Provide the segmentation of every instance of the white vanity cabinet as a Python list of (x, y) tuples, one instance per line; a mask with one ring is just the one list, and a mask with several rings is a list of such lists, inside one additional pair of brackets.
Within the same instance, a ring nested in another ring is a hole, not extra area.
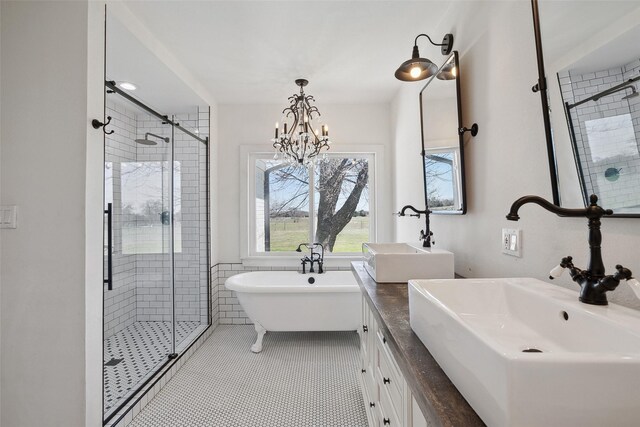
[(407, 427), (424, 427), (428, 425), (409, 388), (391, 352), (382, 328), (378, 327), (376, 319), (363, 295), (362, 312), (362, 324), (359, 330), (361, 347), (360, 354), (361, 369), (360, 382), (368, 420), (370, 427), (402, 426)]

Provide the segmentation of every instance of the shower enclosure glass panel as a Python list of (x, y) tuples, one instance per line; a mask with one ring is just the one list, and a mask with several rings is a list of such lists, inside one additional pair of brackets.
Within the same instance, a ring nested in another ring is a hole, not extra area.
[[(119, 424), (128, 408), (136, 402), (140, 392), (151, 386), (205, 331), (211, 323), (209, 266), (208, 179), (209, 108), (204, 100), (176, 75), (130, 28), (129, 23), (121, 22), (109, 5), (106, 9), (105, 58), (105, 113), (102, 122), (110, 122), (104, 129), (105, 135), (104, 334), (104, 425)], [(124, 83), (133, 83), (134, 89)]]
[[(175, 243), (176, 250), (174, 254), (175, 268), (175, 294), (176, 346), (178, 353), (209, 324), (208, 295), (208, 261), (207, 158), (207, 145), (181, 129), (176, 127), (174, 131), (174, 161), (178, 166), (174, 180), (174, 215)], [(208, 111), (202, 112), (198, 111), (175, 115), (173, 120), (192, 133), (201, 136), (208, 132)]]
[[(106, 225), (105, 230), (105, 264), (106, 278), (104, 286), (104, 406), (105, 418), (118, 409), (121, 403), (164, 364), (175, 351), (174, 347), (172, 267), (174, 246), (171, 229), (172, 203), (177, 193), (171, 194), (172, 178), (179, 174), (179, 167), (175, 161), (172, 168), (173, 127), (115, 94), (107, 94), (106, 112), (112, 119), (110, 126), (115, 132), (105, 137), (105, 212)], [(111, 260), (111, 283), (109, 283), (109, 253)]]

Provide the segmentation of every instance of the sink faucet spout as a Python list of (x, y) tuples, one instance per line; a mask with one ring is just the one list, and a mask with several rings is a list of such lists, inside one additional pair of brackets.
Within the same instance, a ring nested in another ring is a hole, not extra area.
[(421, 230), (419, 240), (423, 241), (423, 247), (431, 247), (431, 245), (436, 243), (432, 239), (433, 233), (430, 228), (430, 216), (431, 211), (426, 206), (425, 210), (419, 210), (411, 205), (406, 205), (396, 214), (401, 217), (406, 215), (406, 211), (410, 210), (414, 212), (414, 214), (409, 214), (409, 216), (420, 217), (423, 213), (425, 216), (425, 229)]
[(597, 205), (598, 198), (595, 194), (590, 196), (590, 205), (582, 209), (570, 209), (557, 206), (538, 196), (525, 196), (520, 198), (513, 203), (506, 218), (513, 221), (519, 220), (518, 210), (525, 204), (530, 203), (538, 204), (545, 209), (562, 217), (584, 217), (588, 218), (590, 256), (587, 269), (583, 270), (574, 266), (570, 256), (563, 258), (560, 264), (551, 271), (550, 280), (559, 277), (565, 269), (569, 269), (572, 280), (580, 285), (581, 289), (579, 298), (581, 302), (597, 305), (608, 305), (606, 292), (616, 289), (620, 282), (632, 279), (632, 272), (620, 265), (616, 266), (617, 273), (605, 277), (605, 269), (601, 252), (602, 235), (600, 229), (601, 223), (600, 219), (606, 215), (610, 215), (614, 212), (609, 209), (605, 209)]

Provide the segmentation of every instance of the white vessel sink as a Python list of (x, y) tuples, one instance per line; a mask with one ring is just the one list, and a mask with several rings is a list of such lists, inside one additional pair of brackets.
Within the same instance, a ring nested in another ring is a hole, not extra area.
[[(594, 306), (578, 302), (578, 293), (534, 279), (503, 279), (413, 280), (409, 282), (410, 325), (452, 381), (485, 423), (491, 426), (640, 426), (640, 312), (616, 305)], [(542, 352), (522, 352), (533, 348)]]
[(404, 243), (363, 243), (362, 249), (365, 259), (365, 269), (374, 280), (379, 283), (400, 282), (407, 282), (411, 279), (452, 279), (454, 275), (454, 257), (452, 252), (433, 248), (424, 248)]

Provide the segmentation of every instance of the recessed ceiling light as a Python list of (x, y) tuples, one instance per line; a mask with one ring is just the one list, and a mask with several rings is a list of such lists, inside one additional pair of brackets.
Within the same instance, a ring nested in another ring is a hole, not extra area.
[(133, 91), (137, 89), (137, 87), (133, 84), (129, 82), (121, 82), (117, 84), (123, 89)]

